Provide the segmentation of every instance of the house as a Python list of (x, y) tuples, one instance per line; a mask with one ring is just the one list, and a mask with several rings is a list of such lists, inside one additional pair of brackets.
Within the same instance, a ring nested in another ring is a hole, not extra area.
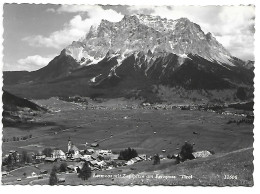
[(213, 155), (208, 151), (207, 150), (203, 151), (194, 152), (191, 154), (195, 157), (193, 158), (205, 158), (211, 155)]
[(106, 155), (102, 156), (104, 161), (105, 159), (106, 161), (111, 160), (111, 155)]
[(81, 154), (84, 155), (90, 155), (94, 153), (94, 151), (92, 152), (87, 151), (89, 150), (83, 150), (85, 151)]
[(65, 178), (59, 178), (58, 181), (58, 183), (64, 183), (65, 182)]
[(99, 165), (97, 164), (99, 163), (95, 160), (90, 161), (88, 162), (93, 166)]
[(40, 174), (47, 174), (49, 172), (46, 170), (40, 170)]
[(75, 164), (76, 167), (80, 169), (82, 169), (85, 162), (79, 162)]
[(134, 161), (132, 160), (130, 160), (125, 163), (126, 165), (130, 165), (134, 164)]
[(77, 168), (73, 165), (68, 165), (67, 168), (68, 170), (77, 172), (76, 169)]
[(45, 162), (55, 162), (56, 160), (56, 159), (51, 157), (47, 157), (43, 160), (45, 160)]
[(116, 160), (115, 162), (117, 166), (125, 166), (126, 164), (125, 160)]
[(97, 159), (99, 155), (97, 153), (93, 153), (91, 156), (93, 160), (97, 160)]
[(2, 176), (7, 176), (9, 174), (5, 171), (2, 171)]
[(93, 160), (91, 156), (92, 155), (84, 155), (79, 159), (87, 161)]
[(93, 143), (89, 146), (94, 147), (98, 147), (100, 145), (97, 143)]
[(97, 161), (97, 165), (101, 167), (104, 167), (106, 164), (106, 162), (102, 161), (98, 162)]
[(110, 154), (110, 158), (111, 160), (115, 160), (118, 159), (119, 155), (120, 154)]
[(69, 165), (68, 164), (67, 169), (71, 171), (78, 172), (78, 169), (82, 169), (83, 166), (85, 162), (81, 162), (77, 163), (73, 165)]
[(96, 150), (96, 153), (102, 155), (107, 155), (112, 154), (112, 151), (110, 150)]
[(95, 152), (94, 149), (88, 149), (86, 150), (90, 153), (94, 153)]
[(74, 160), (81, 161), (79, 160), (83, 157), (82, 156), (81, 154), (76, 154), (78, 155), (73, 155), (71, 159)]
[(52, 158), (64, 160), (66, 160), (66, 155), (62, 150), (58, 149), (55, 149), (57, 150), (53, 150), (52, 154)]
[(40, 175), (39, 174), (38, 179), (43, 179), (43, 177), (44, 176)]
[(143, 161), (142, 160), (141, 158), (137, 156), (137, 157), (134, 158), (138, 161), (137, 162)]
[(140, 159), (141, 158), (143, 160), (147, 160), (147, 155), (145, 154), (140, 154), (138, 155)]
[(160, 160), (161, 159), (164, 159), (164, 156), (163, 155), (159, 155)]
[(41, 160), (46, 158), (46, 155), (36, 155), (35, 158), (37, 160)]
[(134, 162), (132, 163), (136, 163), (137, 161), (137, 159), (135, 158), (130, 159)]

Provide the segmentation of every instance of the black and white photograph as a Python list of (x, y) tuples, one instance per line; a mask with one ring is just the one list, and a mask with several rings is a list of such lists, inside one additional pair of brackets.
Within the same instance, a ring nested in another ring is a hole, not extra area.
[(255, 56), (255, 4), (233, 5), (164, 5), (90, 4), (61, 4), (3, 3), (3, 13), (2, 106), (2, 148), (1, 185), (58, 185), (77, 186), (81, 185), (154, 186), (187, 186), (254, 187), (254, 150)]

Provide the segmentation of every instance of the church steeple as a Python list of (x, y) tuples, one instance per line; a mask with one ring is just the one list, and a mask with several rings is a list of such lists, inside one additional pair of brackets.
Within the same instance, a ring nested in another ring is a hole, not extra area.
[(71, 149), (72, 143), (69, 136), (68, 143), (68, 153)]

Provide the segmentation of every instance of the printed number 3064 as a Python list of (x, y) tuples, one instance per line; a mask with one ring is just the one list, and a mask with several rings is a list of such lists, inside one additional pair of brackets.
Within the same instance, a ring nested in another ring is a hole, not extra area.
[(224, 175), (224, 179), (233, 180), (237, 180), (237, 175)]

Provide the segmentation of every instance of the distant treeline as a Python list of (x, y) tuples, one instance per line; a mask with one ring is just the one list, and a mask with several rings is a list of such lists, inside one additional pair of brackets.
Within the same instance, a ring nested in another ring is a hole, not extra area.
[(231, 104), (227, 106), (230, 108), (241, 109), (242, 110), (253, 111), (254, 110), (253, 106), (254, 108), (254, 102), (252, 101), (250, 102), (245, 103), (241, 103)]
[(77, 96), (72, 97), (60, 96), (59, 99), (63, 101), (71, 102), (80, 103), (84, 103), (88, 104), (88, 103), (87, 99)]
[(10, 138), (3, 138), (3, 142), (15, 141), (26, 140), (32, 138), (32, 134), (31, 134), (27, 136), (17, 137), (13, 136), (15, 137), (8, 139)]

